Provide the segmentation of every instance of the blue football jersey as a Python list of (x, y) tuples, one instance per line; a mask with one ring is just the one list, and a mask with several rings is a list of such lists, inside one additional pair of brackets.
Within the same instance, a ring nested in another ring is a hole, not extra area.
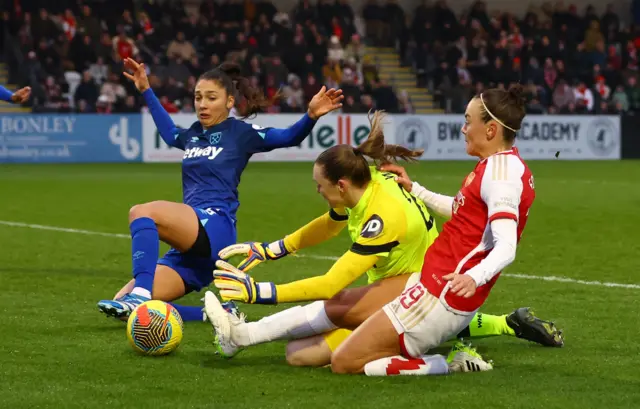
[(266, 134), (270, 128), (261, 128), (233, 118), (229, 118), (206, 131), (199, 122), (195, 122), (189, 129), (179, 130), (174, 136), (175, 140), (170, 145), (184, 151), (182, 167), (183, 203), (198, 208), (217, 208), (226, 210), (229, 216), (235, 219), (237, 210), (239, 206), (238, 189), (241, 175), (253, 153), (266, 152), (276, 148), (265, 142)]

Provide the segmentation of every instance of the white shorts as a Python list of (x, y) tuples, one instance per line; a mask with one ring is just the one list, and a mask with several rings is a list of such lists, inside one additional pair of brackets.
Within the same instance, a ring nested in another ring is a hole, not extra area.
[(418, 357), (430, 350), (453, 338), (469, 324), (475, 314), (462, 315), (449, 311), (438, 298), (429, 293), (420, 280), (420, 273), (413, 273), (408, 280), (403, 293), (390, 303), (384, 306), (383, 310), (389, 318), (399, 335), (400, 346), (403, 354), (407, 357)]

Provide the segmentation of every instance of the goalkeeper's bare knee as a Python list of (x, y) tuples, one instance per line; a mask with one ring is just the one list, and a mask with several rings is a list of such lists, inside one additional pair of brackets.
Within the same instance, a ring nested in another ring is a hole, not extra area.
[(320, 367), (330, 364), (332, 351), (324, 339), (322, 335), (312, 337), (291, 341), (287, 344), (286, 351), (286, 360), (289, 365), (294, 366)]

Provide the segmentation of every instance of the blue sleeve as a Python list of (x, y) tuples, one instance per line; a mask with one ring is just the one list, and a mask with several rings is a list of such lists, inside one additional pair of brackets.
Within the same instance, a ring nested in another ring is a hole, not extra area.
[(185, 130), (178, 128), (173, 121), (170, 116), (163, 107), (151, 88), (149, 88), (142, 93), (158, 131), (160, 135), (167, 145), (184, 150), (184, 142), (180, 137)]
[(9, 91), (9, 90), (2, 86), (0, 86), (0, 100), (2, 100), (8, 102), (12, 102), (11, 98), (13, 94), (13, 92)]
[(253, 126), (252, 131), (256, 133), (259, 138), (254, 138), (254, 145), (253, 147), (255, 152), (267, 152), (279, 148), (298, 146), (310, 133), (317, 122), (311, 119), (306, 112), (303, 117), (295, 123), (286, 129), (274, 128), (256, 129)]

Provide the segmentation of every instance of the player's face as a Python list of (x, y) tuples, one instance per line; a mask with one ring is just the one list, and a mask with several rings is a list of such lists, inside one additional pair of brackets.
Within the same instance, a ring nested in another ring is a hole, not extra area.
[(225, 120), (229, 115), (229, 113), (234, 104), (234, 97), (227, 94), (226, 90), (217, 81), (207, 80), (201, 80), (196, 84), (195, 91), (194, 106), (199, 120), (203, 127), (208, 128), (213, 126)]
[(466, 150), (469, 155), (483, 158), (483, 152), (487, 151), (492, 139), (492, 132), (496, 132), (489, 123), (484, 123), (481, 116), (482, 108), (481, 110), (482, 103), (478, 98), (474, 98), (468, 103), (465, 115), (465, 124), (461, 131), (465, 136), (466, 146)]
[(343, 191), (341, 190), (340, 183), (335, 185), (324, 176), (324, 170), (321, 165), (315, 164), (313, 171), (313, 177), (316, 183), (318, 192), (328, 203), (333, 208), (344, 207)]

